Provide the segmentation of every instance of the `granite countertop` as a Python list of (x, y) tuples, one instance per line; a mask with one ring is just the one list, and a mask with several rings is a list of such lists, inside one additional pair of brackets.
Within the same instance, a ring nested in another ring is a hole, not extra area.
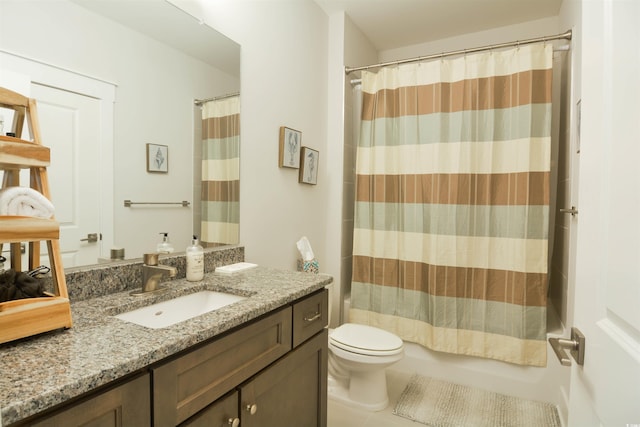
[[(159, 295), (132, 296), (126, 291), (71, 303), (73, 326), (70, 330), (60, 330), (0, 345), (0, 426), (10, 424), (47, 409), (136, 371), (307, 295), (331, 283), (331, 276), (256, 267), (248, 271), (229, 275), (209, 272), (201, 282), (187, 282), (184, 278), (164, 283), (171, 289)], [(150, 329), (114, 318), (116, 314), (200, 290), (210, 290), (226, 292), (248, 297), (244, 300), (186, 321), (161, 329)], [(91, 283), (86, 286), (99, 286), (99, 284)]]

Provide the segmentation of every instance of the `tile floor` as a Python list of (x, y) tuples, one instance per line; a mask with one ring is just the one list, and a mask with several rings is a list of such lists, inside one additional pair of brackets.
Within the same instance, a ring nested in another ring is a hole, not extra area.
[(423, 425), (392, 414), (392, 412), (400, 395), (409, 381), (411, 374), (403, 372), (387, 369), (387, 382), (390, 404), (385, 410), (377, 412), (372, 412), (348, 407), (341, 403), (328, 399), (328, 427), (415, 427)]

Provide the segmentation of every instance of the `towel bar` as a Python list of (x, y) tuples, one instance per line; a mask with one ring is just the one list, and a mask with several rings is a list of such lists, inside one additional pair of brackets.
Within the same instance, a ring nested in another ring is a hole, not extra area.
[(130, 207), (133, 205), (180, 205), (183, 207), (188, 207), (191, 203), (187, 201), (175, 202), (134, 202), (130, 200), (124, 200), (124, 207)]

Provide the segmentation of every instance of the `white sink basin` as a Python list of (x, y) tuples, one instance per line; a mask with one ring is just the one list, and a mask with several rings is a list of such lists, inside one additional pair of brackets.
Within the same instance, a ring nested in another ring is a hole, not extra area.
[(245, 299), (247, 298), (226, 293), (211, 291), (201, 291), (196, 293), (183, 296), (120, 314), (115, 316), (116, 318), (150, 328), (157, 329), (167, 327), (212, 311)]

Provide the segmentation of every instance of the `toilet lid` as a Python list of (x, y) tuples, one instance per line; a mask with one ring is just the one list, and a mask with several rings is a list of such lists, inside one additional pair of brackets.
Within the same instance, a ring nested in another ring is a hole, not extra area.
[(396, 354), (402, 351), (403, 341), (397, 336), (381, 329), (365, 325), (347, 323), (336, 328), (330, 336), (330, 340), (335, 346), (351, 352), (369, 355), (391, 355)]

